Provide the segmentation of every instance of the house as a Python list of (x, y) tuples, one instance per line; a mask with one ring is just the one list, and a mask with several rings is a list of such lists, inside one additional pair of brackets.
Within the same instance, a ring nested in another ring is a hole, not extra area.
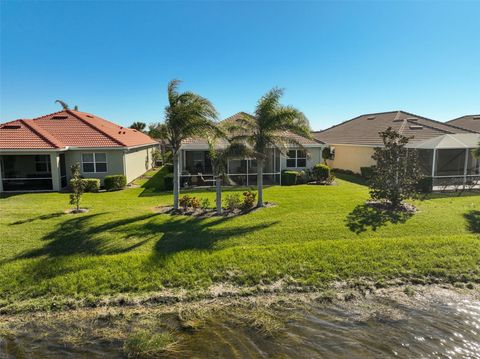
[[(305, 138), (285, 131), (284, 135), (293, 138), (300, 143), (302, 147), (291, 145), (283, 155), (277, 148), (270, 148), (264, 164), (263, 174), (264, 184), (281, 184), (281, 172), (288, 169), (295, 170), (304, 170), (312, 167), (316, 164), (322, 161), (321, 153), (325, 145), (321, 141)], [(213, 178), (212, 165), (209, 156), (209, 148), (207, 139), (200, 137), (194, 137), (183, 141), (180, 151), (180, 183), (183, 187), (188, 186), (211, 185)], [(257, 179), (257, 160), (249, 158), (229, 159), (227, 166), (228, 182), (234, 185), (240, 185), (251, 186), (256, 185)], [(222, 121), (225, 122), (233, 122), (239, 119), (250, 115), (244, 112), (240, 112)], [(216, 146), (222, 147), (226, 145), (226, 142), (219, 141)]]
[(34, 119), (20, 119), (5, 123), (0, 125), (0, 192), (17, 191), (59, 191), (67, 186), (70, 175), (70, 167), (77, 162), (81, 164), (81, 175), (86, 178), (98, 178), (102, 180), (106, 175), (121, 174), (126, 176), (129, 183), (152, 167), (152, 152), (159, 144), (142, 132), (120, 126), (92, 114), (70, 110), (64, 110)]
[(434, 178), (435, 182), (439, 185), (447, 179), (465, 182), (472, 178), (478, 178), (480, 174), (479, 162), (471, 154), (471, 149), (476, 147), (480, 139), (480, 134), (472, 129), (450, 123), (444, 123), (402, 111), (392, 111), (390, 112), (375, 113), (362, 115), (322, 131), (314, 132), (313, 136), (318, 140), (328, 144), (331, 149), (331, 159), (327, 162), (331, 167), (360, 173), (361, 167), (367, 167), (375, 164), (371, 157), (375, 148), (383, 145), (379, 132), (390, 127), (402, 134), (412, 138), (408, 146), (418, 150), (420, 161), (425, 174)]
[(468, 115), (457, 118), (447, 122), (448, 124), (459, 127), (474, 131), (480, 133), (480, 114), (476, 114), (478, 115)]

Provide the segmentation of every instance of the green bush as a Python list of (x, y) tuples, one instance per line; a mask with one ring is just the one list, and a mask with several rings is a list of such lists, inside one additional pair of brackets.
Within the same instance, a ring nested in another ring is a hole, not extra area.
[(233, 211), (234, 209), (238, 209), (241, 208), (242, 200), (241, 202), (240, 195), (237, 193), (232, 193), (225, 196), (224, 204), (227, 209)]
[(281, 175), (282, 177), (282, 185), (287, 186), (293, 185), (297, 184), (297, 179), (298, 173), (297, 171), (289, 170), (284, 170)]
[(256, 193), (251, 191), (246, 191), (242, 193), (244, 197), (242, 204), (241, 205), (241, 209), (246, 211), (252, 209), (254, 206), (255, 205)]
[(107, 191), (111, 191), (118, 190), (125, 188), (125, 187), (127, 183), (126, 176), (122, 175), (109, 175), (104, 178), (104, 186)]
[(173, 173), (167, 173), (163, 178), (164, 185), (164, 189), (169, 191), (173, 190), (173, 182), (174, 178), (173, 177)]
[(418, 181), (417, 186), (417, 191), (420, 193), (431, 193), (433, 188), (433, 181), (432, 177), (424, 177)]
[(359, 174), (354, 172), (350, 170), (341, 169), (337, 168), (333, 168), (331, 171), (338, 174), (342, 174), (355, 176), (359, 176)]
[(369, 179), (373, 176), (374, 172), (374, 167), (372, 166), (368, 166), (370, 167), (360, 167), (361, 174), (365, 179)]
[(200, 201), (198, 198), (189, 196), (190, 195), (185, 195), (179, 199), (179, 203), (181, 207), (185, 210), (188, 208), (198, 209), (201, 205)]
[(330, 167), (324, 164), (318, 163), (320, 164), (316, 164), (313, 169), (316, 180), (322, 182), (327, 180), (330, 176)]
[(165, 163), (164, 166), (166, 169), (168, 173), (173, 173), (173, 164), (171, 163)]
[[(82, 187), (83, 185), (84, 192), (98, 192), (100, 188), (100, 179), (92, 178), (87, 178), (85, 179), (81, 179)], [(70, 181), (70, 188), (72, 188), (72, 178)]]

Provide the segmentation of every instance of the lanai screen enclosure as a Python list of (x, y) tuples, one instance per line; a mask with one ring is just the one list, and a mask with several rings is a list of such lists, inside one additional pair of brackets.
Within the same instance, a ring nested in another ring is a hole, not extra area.
[(480, 140), (480, 134), (448, 134), (420, 142), (413, 142), (409, 147), (417, 149), (419, 153), (420, 162), (425, 174), (433, 177), (433, 189), (437, 190), (450, 187), (467, 186), (480, 188), (480, 161), (472, 155), (472, 150), (477, 147)]

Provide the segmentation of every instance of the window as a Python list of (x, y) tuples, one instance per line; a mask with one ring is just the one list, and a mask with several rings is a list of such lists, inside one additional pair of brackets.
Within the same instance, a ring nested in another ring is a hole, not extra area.
[(287, 154), (287, 164), (286, 162), (287, 167), (296, 168), (306, 167), (306, 152), (302, 150), (289, 150)]
[(35, 168), (36, 172), (50, 173), (51, 171), (50, 155), (36, 155), (35, 158)]
[(82, 160), (83, 172), (86, 173), (103, 172), (107, 172), (107, 164), (106, 153), (82, 153)]

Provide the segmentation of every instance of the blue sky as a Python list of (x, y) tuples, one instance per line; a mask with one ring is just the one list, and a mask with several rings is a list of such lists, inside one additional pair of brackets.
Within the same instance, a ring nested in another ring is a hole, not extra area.
[(125, 125), (134, 121), (153, 122), (162, 120), (166, 99), (166, 83), (175, 77), (183, 80), (182, 89), (192, 90), (208, 98), (214, 103), (222, 118), (239, 111), (252, 111), (258, 98), (273, 86), (285, 87), (284, 103), (294, 105), (305, 113), (310, 120), (313, 129), (321, 129), (364, 113), (401, 109), (443, 121), (465, 114), (480, 113), (480, 2), (272, 2), (163, 2), (115, 1), (34, 2), (1, 0), (0, 17), (0, 85), (0, 122), (21, 118), (29, 118), (57, 111), (56, 99), (62, 99), (71, 105)]

